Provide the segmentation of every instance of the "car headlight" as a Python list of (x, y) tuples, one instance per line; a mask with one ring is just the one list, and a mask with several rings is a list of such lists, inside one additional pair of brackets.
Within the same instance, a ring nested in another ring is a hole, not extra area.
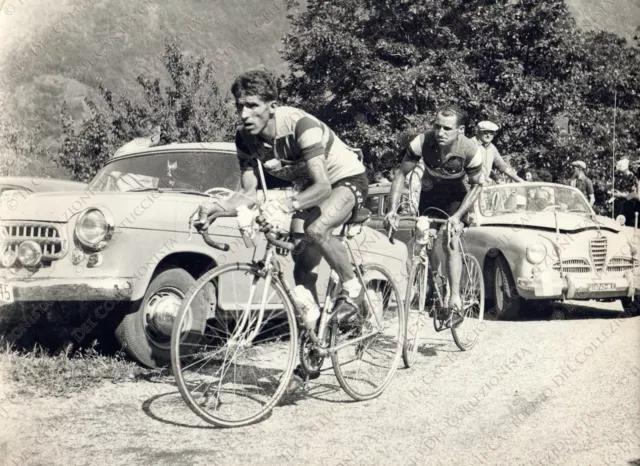
[(81, 214), (76, 224), (75, 231), (76, 236), (82, 245), (91, 249), (98, 250), (105, 247), (113, 234), (114, 226), (114, 222), (111, 215), (107, 210), (99, 208), (90, 208)]
[(20, 244), (17, 253), (17, 258), (24, 266), (28, 267), (32, 267), (38, 264), (42, 256), (42, 251), (40, 245), (34, 241), (28, 240)]
[(618, 215), (615, 220), (622, 226), (624, 226), (626, 222), (626, 217), (623, 215)]
[(545, 260), (547, 254), (547, 250), (544, 244), (540, 243), (536, 243), (527, 247), (526, 252), (526, 258), (530, 263), (535, 264), (539, 264)]

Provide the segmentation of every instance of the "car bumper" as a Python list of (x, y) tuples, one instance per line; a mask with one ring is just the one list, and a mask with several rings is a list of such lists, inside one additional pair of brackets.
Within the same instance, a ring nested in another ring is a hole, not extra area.
[(640, 287), (640, 276), (634, 275), (633, 271), (628, 271), (623, 274), (601, 277), (591, 274), (567, 274), (562, 278), (559, 272), (555, 272), (543, 273), (533, 278), (518, 278), (517, 285), (519, 295), (526, 299), (598, 299), (632, 297)]
[(0, 300), (0, 305), (11, 304), (11, 302), (46, 301), (103, 301), (107, 300), (124, 301), (130, 300), (133, 292), (133, 278), (125, 278), (99, 277), (101, 278), (55, 279), (26, 279), (10, 281), (3, 281), (3, 285), (8, 287), (4, 297), (10, 299)]

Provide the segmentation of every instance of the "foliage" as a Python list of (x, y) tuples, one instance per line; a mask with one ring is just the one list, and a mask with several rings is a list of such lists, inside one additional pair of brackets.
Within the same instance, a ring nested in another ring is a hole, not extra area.
[[(618, 154), (637, 150), (638, 129), (629, 123), (638, 118), (639, 68), (638, 48), (627, 48), (625, 41), (607, 33), (579, 32), (563, 1), (503, 0), (326, 0), (309, 2), (307, 10), (292, 18), (292, 32), (285, 37), (284, 55), (292, 69), (286, 85), (287, 103), (301, 106), (329, 124), (350, 144), (364, 148), (369, 171), (376, 172), (397, 165), (399, 150), (411, 136), (424, 129), (433, 118), (435, 109), (444, 104), (458, 104), (468, 110), (472, 124), (482, 119), (489, 119), (501, 125), (495, 145), (516, 164), (526, 158), (532, 166), (549, 170), (560, 180), (570, 176), (568, 160), (584, 159), (598, 178), (604, 176), (603, 167), (610, 162), (611, 118), (613, 114), (613, 91), (617, 88), (619, 129)], [(570, 134), (564, 134), (558, 123), (563, 118), (569, 121)]]
[(0, 114), (0, 176), (21, 176), (25, 175), (42, 176), (44, 177), (48, 175), (44, 166), (39, 163), (38, 155), (42, 150), (39, 146), (39, 137), (40, 131), (37, 127), (30, 130), (25, 126), (19, 124), (6, 118), (6, 116)]
[(141, 120), (150, 115), (160, 121), (162, 134), (160, 144), (179, 142), (230, 141), (235, 127), (235, 117), (229, 109), (217, 83), (214, 67), (202, 58), (195, 58), (184, 54), (178, 41), (168, 41), (161, 60), (169, 78), (169, 85), (163, 85), (160, 77), (141, 75), (136, 78), (142, 89), (142, 99), (134, 100), (127, 96), (118, 96), (103, 85), (98, 86), (104, 102), (85, 100), (92, 116), (78, 124), (64, 108), (62, 113), (64, 140), (59, 159), (60, 164), (69, 169), (77, 180), (89, 181), (119, 147), (137, 137)]

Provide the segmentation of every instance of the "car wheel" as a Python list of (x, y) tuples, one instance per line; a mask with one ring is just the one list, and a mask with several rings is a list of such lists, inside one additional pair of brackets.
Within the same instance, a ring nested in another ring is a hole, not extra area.
[[(116, 329), (116, 337), (129, 356), (145, 366), (151, 368), (158, 368), (170, 365), (170, 346), (172, 326), (181, 304), (189, 289), (197, 282), (189, 273), (180, 268), (169, 268), (158, 273), (151, 281), (143, 298), (133, 313), (128, 313)], [(200, 294), (194, 298), (192, 303), (195, 319), (191, 326), (202, 334), (208, 314), (212, 307), (215, 309), (216, 299), (215, 287), (211, 283), (211, 289), (207, 291), (206, 295)]]
[(637, 294), (632, 297), (628, 297), (622, 298), (622, 305), (625, 313), (631, 316), (635, 316), (640, 314), (640, 295)]
[(523, 299), (518, 295), (509, 265), (504, 257), (498, 256), (495, 262), (493, 270), (493, 303), (495, 311), (495, 317), (498, 319), (512, 319), (518, 316), (523, 306)]

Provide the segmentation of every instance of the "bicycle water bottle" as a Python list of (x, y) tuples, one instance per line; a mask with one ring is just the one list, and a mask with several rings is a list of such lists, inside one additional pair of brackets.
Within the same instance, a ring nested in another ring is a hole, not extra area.
[(320, 314), (319, 307), (314, 298), (311, 292), (302, 285), (297, 285), (293, 291), (293, 296), (297, 306), (301, 313), (302, 323), (305, 328), (309, 330), (313, 329)]

